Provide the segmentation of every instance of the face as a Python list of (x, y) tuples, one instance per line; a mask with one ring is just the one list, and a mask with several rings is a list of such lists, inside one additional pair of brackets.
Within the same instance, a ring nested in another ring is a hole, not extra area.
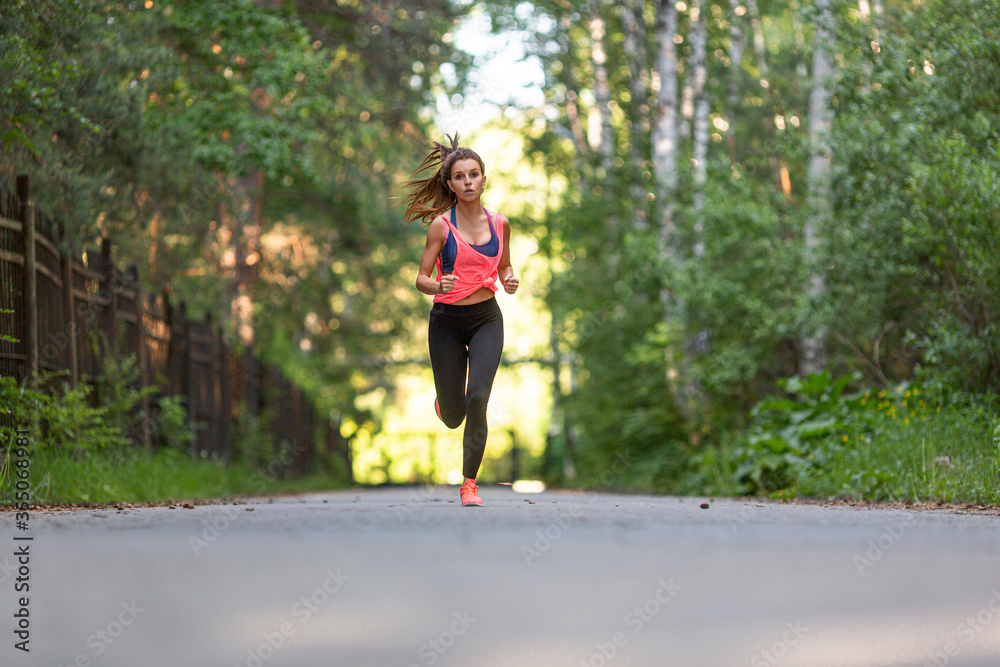
[(477, 160), (469, 158), (457, 160), (452, 165), (450, 178), (448, 182), (449, 188), (462, 200), (472, 201), (481, 196), (486, 178)]

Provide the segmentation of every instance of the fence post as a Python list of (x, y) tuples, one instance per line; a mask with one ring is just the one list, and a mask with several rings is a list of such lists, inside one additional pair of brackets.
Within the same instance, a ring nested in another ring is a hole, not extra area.
[(30, 189), (30, 181), (28, 175), (20, 174), (16, 178), (16, 189), (19, 200), (24, 243), (25, 299), (27, 310), (27, 339), (26, 343), (27, 369), (30, 376), (30, 385), (33, 390), (37, 390), (37, 377), (39, 364), (38, 349), (38, 318), (35, 228), (35, 208), (29, 203)]
[(191, 324), (188, 320), (186, 302), (182, 300), (179, 304), (177, 322), (184, 330), (182, 353), (182, 363), (179, 367), (179, 374), (181, 393), (185, 396), (188, 410), (188, 415), (190, 450), (191, 459), (197, 459), (198, 450), (197, 433), (195, 418), (195, 406), (191, 389), (192, 369), (192, 345)]
[[(149, 370), (149, 361), (147, 351), (145, 324), (146, 304), (146, 296), (139, 278), (139, 271), (136, 263), (129, 266), (129, 273), (134, 279), (136, 322), (136, 353), (140, 371), (140, 389), (144, 390), (151, 385)], [(142, 444), (147, 453), (152, 453), (152, 429), (151, 406), (149, 394), (144, 392), (141, 402), (142, 418), (141, 424)]]
[(316, 443), (316, 430), (317, 426), (316, 413), (316, 409), (312, 400), (303, 392), (305, 400), (306, 420), (307, 426), (305, 435), (306, 439), (306, 449), (304, 453), (304, 457), (303, 466), (300, 474), (305, 475), (310, 471), (315, 453)]
[(219, 364), (220, 370), (220, 445), (227, 465), (232, 463), (232, 447), (230, 431), (230, 423), (232, 416), (231, 364), (231, 357), (229, 347), (225, 339), (223, 327), (219, 326), (217, 330)]
[[(73, 252), (71, 248), (63, 247), (60, 251), (60, 263), (61, 275), (64, 287), (63, 293), (64, 297), (63, 304), (64, 316), (69, 332), (69, 352), (71, 385), (73, 389), (77, 389), (79, 372), (77, 343), (78, 333), (76, 321), (74, 288), (75, 284), (73, 265)], [(65, 245), (66, 234), (63, 224), (60, 220), (59, 225), (60, 235)]]
[(165, 332), (167, 351), (167, 356), (165, 365), (166, 383), (165, 393), (172, 396), (180, 393), (177, 388), (176, 375), (176, 358), (177, 354), (176, 345), (176, 334), (174, 324), (173, 306), (169, 298), (169, 291), (165, 288), (162, 292), (162, 298), (165, 327)]
[(208, 332), (210, 342), (208, 350), (208, 362), (207, 366), (208, 380), (205, 386), (206, 390), (206, 397), (207, 421), (204, 431), (205, 437), (201, 447), (201, 451), (207, 451), (213, 458), (218, 455), (220, 424), (220, 418), (218, 409), (220, 401), (219, 399), (221, 392), (219, 370), (219, 357), (217, 353), (217, 345), (211, 312), (206, 312), (204, 318), (204, 325)]
[(103, 282), (108, 296), (108, 303), (105, 315), (105, 330), (108, 348), (104, 353), (108, 355), (114, 355), (117, 350), (116, 322), (117, 316), (117, 308), (115, 290), (115, 269), (112, 263), (111, 252), (111, 244), (109, 238), (102, 238), (100, 249), (104, 272)]
[(73, 342), (73, 355), (76, 360), (75, 386), (79, 385), (85, 363), (85, 359), (89, 359), (88, 349), (93, 330), (93, 323), (96, 318), (94, 309), (95, 305), (89, 298), (85, 286), (81, 295), (77, 295), (75, 288), (76, 280), (78, 273), (84, 270), (83, 251), (77, 240), (72, 240), (69, 248), (71, 277), (74, 284), (73, 302), (74, 314), (74, 321), (77, 330)]

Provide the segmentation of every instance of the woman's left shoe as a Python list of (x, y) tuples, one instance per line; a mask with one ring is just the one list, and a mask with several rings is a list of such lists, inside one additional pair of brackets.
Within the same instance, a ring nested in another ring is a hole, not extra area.
[(483, 506), (483, 503), (481, 499), (478, 495), (478, 488), (474, 480), (469, 479), (463, 484), (460, 490), (460, 494), (462, 506)]

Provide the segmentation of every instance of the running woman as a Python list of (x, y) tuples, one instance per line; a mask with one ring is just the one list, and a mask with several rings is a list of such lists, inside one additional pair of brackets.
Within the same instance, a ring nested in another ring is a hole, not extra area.
[[(487, 438), (487, 405), (503, 349), (503, 318), (495, 297), (498, 279), (508, 294), (514, 294), (520, 286), (509, 259), (510, 222), (503, 214), (486, 210), (480, 199), (486, 183), (485, 166), (479, 154), (458, 144), (457, 133), (447, 146), (437, 142), (405, 185), (410, 191), (403, 219), (407, 224), (418, 219), (429, 228), (415, 284), (420, 292), (434, 297), (428, 326), (428, 344), (436, 392), (435, 408), (440, 419), (453, 430), (465, 422), (463, 441), (463, 484), (460, 491), (462, 506), (483, 506), (475, 481), (484, 455)], [(433, 168), (434, 174), (420, 179), (417, 174)]]

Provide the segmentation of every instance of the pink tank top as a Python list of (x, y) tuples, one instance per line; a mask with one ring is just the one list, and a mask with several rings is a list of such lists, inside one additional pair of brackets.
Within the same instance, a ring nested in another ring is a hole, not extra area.
[(454, 253), (453, 266), (451, 272), (455, 277), (454, 289), (446, 294), (438, 294), (434, 296), (434, 303), (454, 303), (467, 297), (483, 287), (497, 292), (498, 268), (503, 252), (503, 235), (498, 216), (492, 215), (485, 209), (492, 234), (497, 238), (497, 251), (495, 256), (485, 255), (467, 242), (459, 232), (454, 221), (455, 209), (451, 209), (451, 217), (442, 215), (449, 229), (449, 235), (444, 248), (437, 258), (436, 263), (438, 280), (449, 271), (443, 270), (442, 255)]

